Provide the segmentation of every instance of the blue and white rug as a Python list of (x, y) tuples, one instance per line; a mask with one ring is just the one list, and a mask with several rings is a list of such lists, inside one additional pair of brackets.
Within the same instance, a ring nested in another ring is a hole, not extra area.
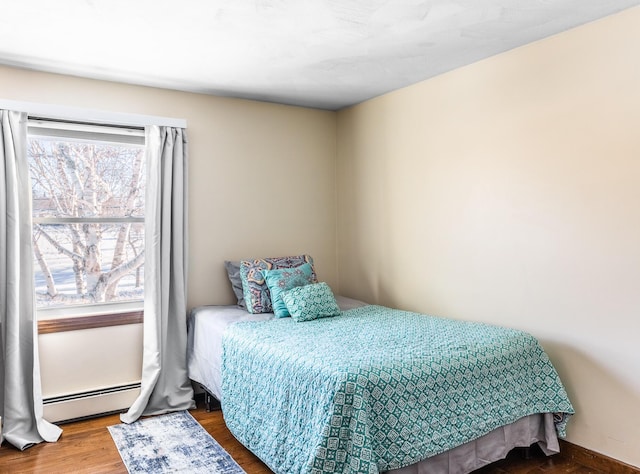
[(202, 426), (186, 411), (173, 413), (142, 419), (130, 424), (121, 424), (107, 427), (129, 473), (200, 473), (239, 474), (245, 472)]

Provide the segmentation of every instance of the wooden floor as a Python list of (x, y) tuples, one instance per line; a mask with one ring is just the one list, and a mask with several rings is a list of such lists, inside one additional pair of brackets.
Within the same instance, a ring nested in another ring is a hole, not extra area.
[[(104, 417), (61, 425), (64, 431), (58, 443), (43, 443), (21, 452), (5, 443), (0, 448), (0, 473), (127, 473), (126, 469), (106, 427), (120, 423), (118, 414)], [(517, 452), (512, 452), (508, 458), (475, 472), (479, 474), (549, 474), (572, 473), (585, 474), (590, 473), (599, 474), (604, 471), (593, 470), (564, 458), (561, 454), (547, 458), (535, 451), (531, 459), (526, 460)], [(236, 441), (226, 427), (220, 411), (208, 413), (201, 406), (191, 412), (195, 419), (217, 440), (248, 474), (259, 474), (272, 472), (260, 460)]]

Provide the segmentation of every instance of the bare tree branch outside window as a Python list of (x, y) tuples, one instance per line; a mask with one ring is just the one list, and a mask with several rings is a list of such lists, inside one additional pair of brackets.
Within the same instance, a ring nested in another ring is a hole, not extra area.
[(30, 135), (28, 153), (33, 190), (33, 239), (37, 303), (40, 308), (60, 305), (104, 303), (139, 300), (143, 298), (144, 229), (144, 146), (138, 145)]

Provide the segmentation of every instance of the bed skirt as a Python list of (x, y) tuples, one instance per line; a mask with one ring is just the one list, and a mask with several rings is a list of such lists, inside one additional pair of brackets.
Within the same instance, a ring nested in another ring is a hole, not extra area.
[(391, 474), (465, 474), (504, 458), (514, 447), (528, 447), (537, 443), (546, 455), (557, 454), (560, 450), (552, 413), (532, 415), (522, 418), (511, 424), (496, 429), (477, 439), (440, 454), (403, 468), (386, 471)]

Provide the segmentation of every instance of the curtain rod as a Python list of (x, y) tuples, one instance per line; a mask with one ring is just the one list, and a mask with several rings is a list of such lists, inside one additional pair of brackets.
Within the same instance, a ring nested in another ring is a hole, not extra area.
[(182, 128), (187, 128), (187, 121), (184, 119), (145, 115), (115, 112), (97, 109), (63, 106), (59, 105), (27, 102), (10, 100), (0, 98), (0, 109), (5, 109), (25, 112), (31, 115), (44, 116), (48, 118), (76, 121), (84, 121), (92, 123), (114, 124), (138, 127), (142, 127), (150, 125), (167, 126)]

